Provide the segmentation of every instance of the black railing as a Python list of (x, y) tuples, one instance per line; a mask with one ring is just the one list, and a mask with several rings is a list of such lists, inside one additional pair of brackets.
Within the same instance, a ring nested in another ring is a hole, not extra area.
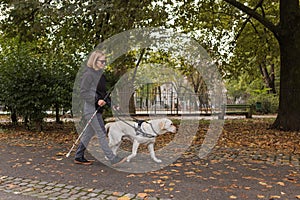
[(135, 109), (136, 114), (140, 115), (143, 114), (160, 114), (179, 115), (183, 114), (208, 115), (212, 115), (212, 109), (210, 103), (200, 103), (208, 100), (204, 101), (203, 97), (208, 95), (202, 95), (190, 93), (177, 93), (173, 91), (151, 92), (142, 93), (137, 91), (134, 95)]

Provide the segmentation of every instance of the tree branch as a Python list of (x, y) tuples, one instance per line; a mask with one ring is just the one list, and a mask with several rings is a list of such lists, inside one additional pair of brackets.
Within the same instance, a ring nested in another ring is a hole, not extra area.
[[(237, 35), (236, 34), (235, 40), (237, 40), (243, 31), (247, 24), (250, 20), (252, 16), (249, 16), (245, 21), (242, 26), (240, 30)], [(257, 8), (261, 6), (264, 0), (260, 0), (258, 4), (257, 4), (253, 10), (254, 11), (256, 11)]]
[(271, 22), (258, 13), (253, 9), (250, 8), (239, 2), (235, 0), (224, 0), (224, 1), (237, 8), (244, 12), (250, 16), (258, 21), (266, 27), (277, 36), (278, 34), (278, 27), (276, 26)]

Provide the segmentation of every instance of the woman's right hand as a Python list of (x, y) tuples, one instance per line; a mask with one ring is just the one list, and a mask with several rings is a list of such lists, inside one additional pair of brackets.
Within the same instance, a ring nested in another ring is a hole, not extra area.
[(98, 105), (101, 107), (105, 105), (107, 103), (103, 100), (101, 99), (99, 100), (98, 101)]

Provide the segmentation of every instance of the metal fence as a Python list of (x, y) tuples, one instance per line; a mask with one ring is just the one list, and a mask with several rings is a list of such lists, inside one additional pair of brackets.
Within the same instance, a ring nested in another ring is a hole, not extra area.
[(198, 94), (191, 92), (180, 92), (176, 91), (172, 84), (165, 84), (157, 86), (149, 85), (149, 84), (144, 87), (134, 92), (134, 101), (136, 114), (140, 115), (143, 114), (158, 114), (179, 115), (183, 114), (200, 115), (212, 115), (212, 109), (207, 94)]

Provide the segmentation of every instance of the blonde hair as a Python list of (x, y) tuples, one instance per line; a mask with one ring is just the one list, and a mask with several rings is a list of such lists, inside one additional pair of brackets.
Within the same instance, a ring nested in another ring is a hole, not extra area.
[(106, 56), (105, 55), (102, 51), (98, 50), (96, 50), (92, 52), (88, 59), (87, 64), (88, 67), (93, 68), (95, 69), (96, 63), (98, 58), (102, 56)]

